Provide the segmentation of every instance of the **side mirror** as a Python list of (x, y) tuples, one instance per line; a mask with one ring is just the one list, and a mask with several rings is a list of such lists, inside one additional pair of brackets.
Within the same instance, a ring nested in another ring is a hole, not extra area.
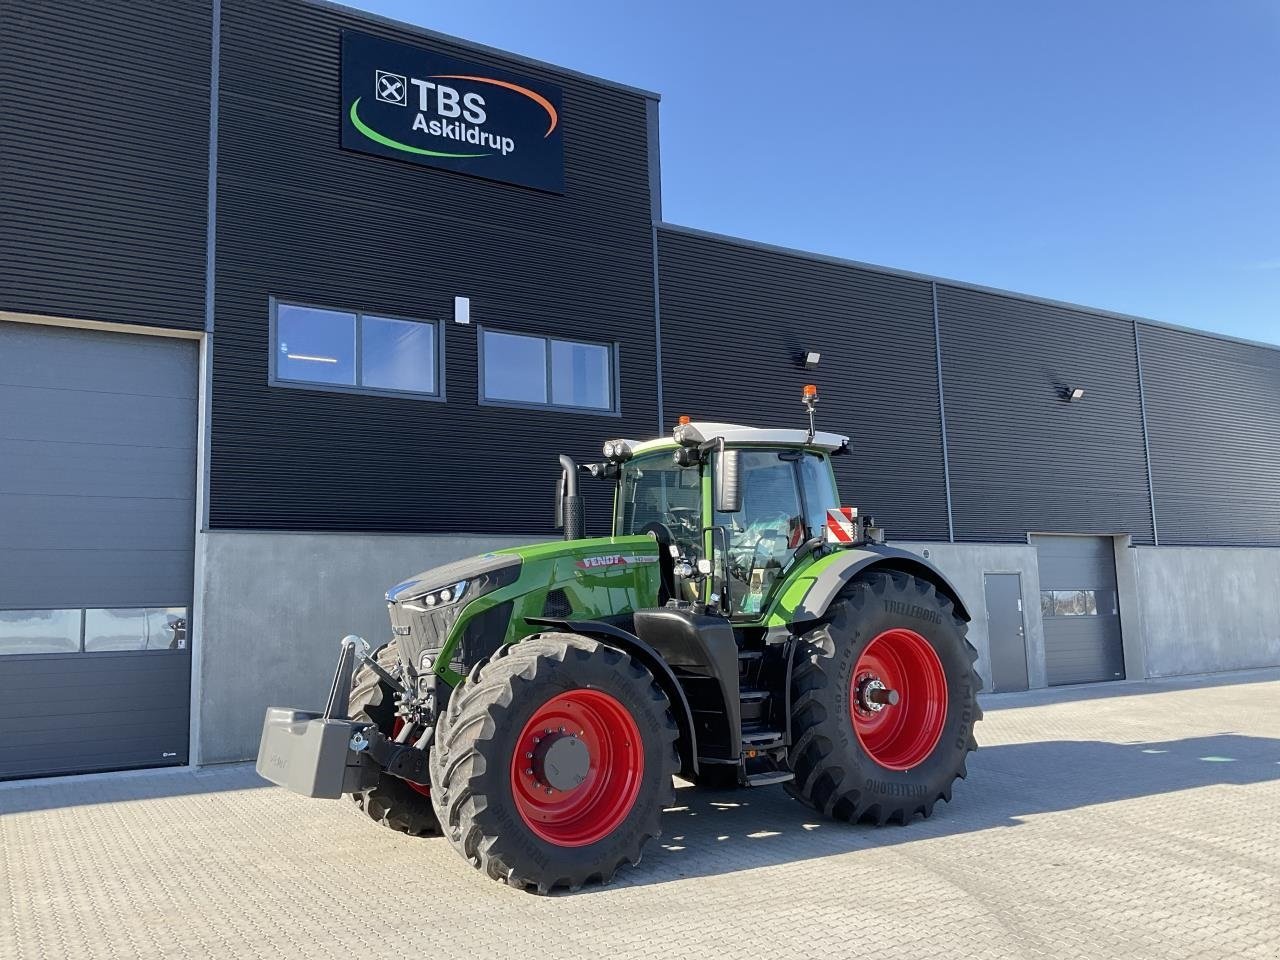
[(736, 513), (742, 509), (741, 451), (735, 450), (718, 449), (713, 457), (714, 485), (713, 498), (715, 511), (721, 513)]

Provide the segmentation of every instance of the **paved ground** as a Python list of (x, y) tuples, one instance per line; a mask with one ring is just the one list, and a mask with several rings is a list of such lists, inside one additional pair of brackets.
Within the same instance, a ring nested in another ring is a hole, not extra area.
[(931, 821), (878, 829), (821, 823), (777, 789), (729, 793), (679, 791), (679, 806), (666, 814), (667, 835), (612, 887), (540, 899), (485, 880), (440, 841), (403, 839), (364, 820), (346, 803), (303, 800), (262, 784), (247, 766), (0, 785), (0, 958), (71, 960), (82, 957), (429, 958), (887, 957), (1280, 958), (1280, 670), (1172, 683), (1131, 684), (989, 698), (970, 778)]

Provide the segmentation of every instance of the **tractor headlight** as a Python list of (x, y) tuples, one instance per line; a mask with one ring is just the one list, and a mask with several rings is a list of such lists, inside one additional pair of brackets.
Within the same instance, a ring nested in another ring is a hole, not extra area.
[(464, 580), (443, 588), (425, 594), (413, 600), (403, 603), (406, 607), (422, 611), (426, 609), (455, 604), (463, 598), (467, 591), (468, 581)]
[(603, 446), (603, 454), (606, 459), (613, 459), (616, 447), (614, 441), (607, 441)]

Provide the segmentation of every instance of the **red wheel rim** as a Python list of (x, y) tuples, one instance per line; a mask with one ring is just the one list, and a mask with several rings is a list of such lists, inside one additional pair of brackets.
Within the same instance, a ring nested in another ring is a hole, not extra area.
[[(417, 793), (429, 798), (431, 793), (431, 787), (406, 780), (402, 780), (406, 785)], [(402, 717), (396, 716), (391, 737), (394, 740), (400, 733), (404, 725), (404, 721)]]
[[(922, 763), (933, 751), (941, 737), (946, 718), (948, 698), (945, 674), (937, 653), (923, 636), (908, 629), (896, 628), (882, 632), (869, 643), (857, 661), (850, 684), (850, 711), (856, 736), (867, 754), (882, 767), (899, 771), (908, 770)], [(877, 690), (897, 692), (897, 703), (891, 705), (871, 701)]]
[[(538, 708), (522, 730), (517, 740), (510, 771), (513, 796), (520, 817), (538, 837), (557, 846), (576, 847), (598, 842), (618, 827), (630, 813), (639, 794), (644, 764), (643, 746), (638, 725), (630, 712), (614, 696), (595, 689), (578, 688), (559, 694)], [(549, 749), (558, 747), (581, 758), (585, 746), (585, 762), (581, 781), (567, 787), (562, 779), (559, 788), (550, 785), (551, 774), (541, 762)]]

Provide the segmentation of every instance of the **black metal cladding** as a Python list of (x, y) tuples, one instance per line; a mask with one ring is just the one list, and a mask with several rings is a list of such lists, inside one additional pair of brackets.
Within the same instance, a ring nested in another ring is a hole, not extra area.
[[(1025, 542), (1028, 532), (1131, 534), (1137, 543), (1152, 543), (1152, 524), (1143, 443), (1142, 420), (1132, 322), (1042, 303), (938, 283), (938, 296), (952, 499), (956, 540)], [(1076, 386), (1086, 391), (1082, 400), (1068, 404), (1061, 394)]]
[[(212, 402), (210, 525), (216, 527), (550, 534), (558, 452), (598, 460), (602, 442), (611, 436), (651, 436), (657, 418), (647, 101), (645, 96), (464, 47), (336, 8), (277, 0), (224, 0), (222, 7), (216, 317)], [(339, 37), (344, 26), (552, 82), (563, 90), (565, 193), (554, 195), (339, 149)], [(447, 403), (267, 387), (269, 295), (286, 299), (430, 320), (451, 318), (454, 295), (471, 297), (472, 326), (445, 323)], [(477, 324), (509, 331), (618, 341), (621, 417), (484, 406), (477, 402)], [(595, 533), (607, 526), (610, 488), (587, 481), (588, 517)]]
[[(774, 427), (808, 425), (800, 399), (803, 383), (816, 381), (822, 394), (817, 417), (822, 429), (850, 434), (854, 455), (834, 459), (843, 500), (874, 516), (898, 539), (946, 539), (948, 535), (930, 283), (787, 252), (737, 244), (725, 239), (664, 227), (659, 230), (664, 408), (669, 421), (680, 415)], [(822, 353), (817, 371), (799, 370), (795, 358), (807, 349)]]
[(1161, 544), (1280, 545), (1280, 350), (1214, 338), (1192, 332), (1140, 324), (1138, 328), (1159, 539)]
[(0, 310), (190, 329), (203, 328), (206, 223), (211, 15), (209, 3), (67, 1), (55, 3), (5, 3), (0, 18), (0, 276)]

